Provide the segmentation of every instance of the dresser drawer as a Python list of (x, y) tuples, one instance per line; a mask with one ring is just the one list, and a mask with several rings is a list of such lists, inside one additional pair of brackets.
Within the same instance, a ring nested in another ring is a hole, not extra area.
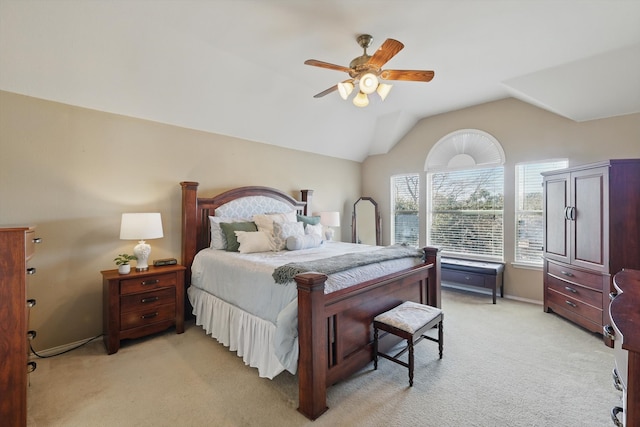
[(601, 325), (603, 312), (602, 310), (577, 299), (559, 292), (551, 288), (547, 289), (547, 300), (549, 304), (558, 306), (565, 310), (575, 313), (593, 322)]
[(120, 319), (121, 325), (121, 330), (126, 330), (168, 320), (172, 320), (175, 319), (175, 314), (176, 308), (175, 304), (168, 304), (155, 307), (151, 307), (134, 311), (121, 313)]
[(176, 273), (169, 273), (167, 274), (161, 274), (145, 277), (141, 277), (121, 280), (121, 285), (120, 294), (122, 295), (143, 292), (158, 288), (171, 287), (176, 285)]
[(161, 305), (170, 304), (175, 304), (176, 298), (174, 286), (169, 288), (164, 288), (149, 292), (128, 295), (120, 297), (120, 302), (121, 312), (150, 309)]
[(599, 274), (590, 273), (564, 265), (556, 264), (552, 262), (548, 262), (548, 274), (552, 275), (563, 281), (579, 284), (603, 292), (603, 277)]
[(570, 282), (563, 281), (552, 275), (547, 275), (546, 280), (547, 288), (595, 307), (602, 307), (602, 292), (600, 292), (591, 288), (587, 288)]
[(465, 284), (471, 286), (484, 287), (485, 282), (485, 278), (483, 275), (479, 274), (461, 271), (454, 271), (442, 269), (441, 274), (441, 281), (449, 281), (461, 284)]

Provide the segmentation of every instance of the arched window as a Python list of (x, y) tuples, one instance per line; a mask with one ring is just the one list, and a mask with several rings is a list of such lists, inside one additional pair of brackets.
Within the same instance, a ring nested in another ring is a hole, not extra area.
[(425, 164), (427, 175), (427, 244), (440, 247), (444, 255), (503, 261), (504, 168), (505, 156), (501, 145), (493, 136), (483, 131), (472, 129), (464, 129), (449, 134), (440, 139), (429, 152)]

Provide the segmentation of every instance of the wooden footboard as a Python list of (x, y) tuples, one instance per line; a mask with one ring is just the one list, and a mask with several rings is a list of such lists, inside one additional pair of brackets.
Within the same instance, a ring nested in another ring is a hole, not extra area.
[[(368, 364), (373, 358), (372, 320), (376, 315), (392, 308), (407, 300), (440, 307), (440, 256), (437, 248), (426, 247), (425, 252), (425, 262), (419, 266), (325, 295), (324, 290), (327, 275), (310, 273), (295, 276), (298, 288), (298, 337), (300, 350), (298, 370), (299, 382), (299, 411), (312, 420), (317, 418), (327, 410), (326, 399), (327, 387), (350, 376)], [(389, 341), (381, 343), (383, 349), (395, 343)]]

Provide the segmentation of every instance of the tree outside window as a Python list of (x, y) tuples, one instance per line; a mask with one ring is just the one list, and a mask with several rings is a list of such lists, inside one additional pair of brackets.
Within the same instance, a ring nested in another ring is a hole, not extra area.
[(392, 199), (392, 244), (407, 244), (413, 246), (418, 246), (419, 242), (419, 202), (420, 179), (419, 174), (410, 174), (406, 175), (399, 175), (391, 177)]

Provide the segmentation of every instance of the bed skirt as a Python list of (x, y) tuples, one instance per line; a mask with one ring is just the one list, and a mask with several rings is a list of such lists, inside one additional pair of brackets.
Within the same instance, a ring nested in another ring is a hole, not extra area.
[(288, 367), (283, 366), (274, 351), (276, 328), (274, 324), (250, 314), (194, 286), (191, 286), (186, 290), (193, 309), (196, 325), (201, 326), (205, 331), (219, 342), (241, 357), (246, 365), (257, 369), (260, 377), (272, 379), (285, 370), (295, 375), (297, 366), (297, 344), (295, 348), (296, 354), (290, 359)]

